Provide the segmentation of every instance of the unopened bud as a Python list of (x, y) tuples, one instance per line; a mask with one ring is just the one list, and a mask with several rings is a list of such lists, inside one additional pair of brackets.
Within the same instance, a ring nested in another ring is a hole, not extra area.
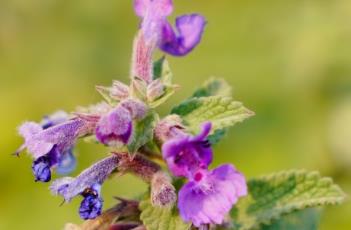
[(153, 81), (148, 85), (147, 90), (147, 98), (149, 102), (151, 102), (160, 97), (164, 94), (164, 86), (162, 82), (158, 79)]
[(154, 206), (171, 206), (175, 203), (177, 198), (175, 189), (171, 182), (171, 178), (164, 172), (163, 171), (159, 171), (153, 175), (153, 177), (151, 181), (151, 201)]
[(131, 92), (132, 96), (133, 96), (142, 100), (146, 100), (147, 98), (147, 84), (143, 79), (136, 77), (134, 77), (131, 82)]
[(119, 81), (115, 80), (114, 82), (113, 80), (113, 84), (110, 91), (110, 96), (117, 100), (122, 100), (128, 97), (129, 95), (129, 87), (125, 84)]
[(129, 99), (124, 100), (119, 104), (123, 107), (129, 111), (133, 119), (137, 119), (140, 120), (144, 118), (147, 112), (147, 106), (141, 101), (137, 99), (133, 99), (129, 98)]
[(170, 115), (159, 121), (155, 129), (155, 136), (157, 141), (161, 144), (174, 137), (183, 133), (184, 126), (182, 124), (182, 119), (177, 115)]

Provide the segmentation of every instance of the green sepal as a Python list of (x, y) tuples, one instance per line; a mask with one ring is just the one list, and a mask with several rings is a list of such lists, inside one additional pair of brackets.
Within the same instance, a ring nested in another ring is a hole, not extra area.
[(133, 132), (132, 139), (127, 146), (128, 152), (131, 154), (135, 154), (139, 149), (141, 147), (149, 142), (153, 141), (153, 135), (154, 131), (158, 118), (158, 116), (156, 112), (152, 111), (150, 111), (147, 116), (143, 119), (139, 121), (135, 121), (133, 127)]

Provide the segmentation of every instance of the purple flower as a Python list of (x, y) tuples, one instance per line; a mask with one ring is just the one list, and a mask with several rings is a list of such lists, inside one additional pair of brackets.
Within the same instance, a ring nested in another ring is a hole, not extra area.
[[(75, 168), (76, 160), (72, 153), (73, 143), (70, 145), (64, 145), (64, 136), (61, 141), (52, 137), (55, 135), (62, 135), (64, 127), (72, 126), (68, 119), (68, 114), (62, 111), (60, 111), (48, 116), (44, 117), (40, 124), (29, 122), (24, 123), (19, 129), (20, 134), (24, 137), (25, 143), (18, 152), (25, 148), (26, 148), (30, 151), (34, 158), (32, 169), (36, 181), (48, 182), (51, 178), (51, 167), (57, 166), (56, 171), (60, 174), (66, 174), (71, 172)], [(56, 130), (57, 134), (52, 130)]]
[(187, 222), (192, 222), (197, 227), (203, 224), (222, 224), (225, 217), (239, 198), (247, 194), (247, 189), (244, 176), (240, 173), (231, 165), (225, 164), (211, 171), (201, 170), (194, 174), (193, 178), (180, 189), (178, 199), (178, 206), (182, 219)]
[(127, 109), (121, 106), (118, 106), (107, 114), (102, 116), (99, 121), (96, 128), (96, 136), (98, 140), (102, 143), (106, 145), (115, 146), (126, 144), (128, 143), (130, 139), (132, 134), (133, 122), (131, 114)]
[(69, 177), (65, 177), (55, 180), (50, 187), (50, 190), (56, 195), (60, 195), (64, 197), (65, 201), (69, 202), (72, 198), (80, 194), (81, 194), (97, 185), (101, 185), (105, 180), (113, 171), (113, 170), (117, 168), (119, 163), (119, 157), (115, 155), (108, 157), (103, 159), (85, 170), (79, 175), (75, 178)]
[(206, 169), (212, 161), (212, 150), (210, 144), (207, 139), (211, 129), (211, 122), (203, 123), (202, 129), (199, 135), (195, 136), (186, 135), (186, 134), (173, 138), (166, 142), (162, 147), (163, 157), (166, 161), (171, 172), (176, 176), (180, 176), (189, 177), (200, 169)]
[(162, 38), (159, 45), (160, 49), (167, 53), (171, 54), (175, 56), (183, 56), (187, 54), (200, 42), (206, 22), (205, 18), (203, 16), (196, 14), (192, 14), (190, 15), (184, 15), (176, 18), (176, 25), (178, 36), (174, 31), (172, 27), (169, 23), (164, 23), (162, 30)]
[(114, 155), (102, 160), (96, 163), (89, 168), (83, 171), (80, 175), (75, 178), (70, 177), (66, 177), (55, 180), (50, 187), (50, 190), (56, 195), (62, 195), (67, 203), (74, 197), (81, 194), (84, 198), (81, 203), (79, 210), (80, 218), (87, 219), (93, 219), (101, 214), (103, 201), (101, 197), (101, 186), (107, 178), (118, 166), (120, 160), (118, 156)]
[(81, 119), (73, 119), (48, 128), (44, 130), (39, 124), (32, 122), (26, 122), (20, 126), (19, 131), (20, 135), (24, 137), (25, 142), (23, 147), (28, 149), (32, 156), (36, 159), (49, 153), (55, 145), (58, 149), (61, 154), (67, 151), (72, 148), (78, 137), (80, 137), (92, 132), (93, 127), (94, 128), (95, 124)]
[(159, 46), (159, 48), (165, 52), (175, 56), (183, 56), (187, 54), (200, 42), (206, 22), (204, 17), (198, 14), (185, 15), (181, 16), (176, 19), (176, 26), (178, 34), (173, 30), (172, 26), (168, 23), (167, 18), (173, 11), (173, 4), (171, 0), (134, 0), (134, 8), (137, 15), (143, 19), (141, 26), (141, 30), (144, 34), (144, 38), (147, 43), (154, 43)]

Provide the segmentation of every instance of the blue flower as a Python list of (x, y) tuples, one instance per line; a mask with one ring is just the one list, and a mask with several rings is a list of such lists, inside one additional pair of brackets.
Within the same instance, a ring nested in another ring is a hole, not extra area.
[(107, 178), (118, 166), (120, 161), (120, 157), (116, 155), (111, 156), (103, 159), (93, 165), (85, 170), (75, 178), (69, 177), (65, 177), (55, 180), (50, 187), (53, 194), (62, 196), (66, 202), (70, 202), (75, 196), (82, 195), (84, 198), (79, 209), (80, 216), (84, 219), (92, 219), (96, 217), (101, 214), (102, 207), (103, 201), (100, 194), (101, 186)]

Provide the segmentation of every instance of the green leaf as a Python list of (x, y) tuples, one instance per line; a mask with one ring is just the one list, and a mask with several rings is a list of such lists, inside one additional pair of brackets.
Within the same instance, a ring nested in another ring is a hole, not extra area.
[(172, 81), (173, 75), (170, 69), (169, 64), (165, 57), (162, 57), (162, 58), (155, 62), (154, 63), (153, 71), (154, 71), (154, 80), (160, 79), (160, 80), (164, 87), (164, 92), (160, 97), (155, 100), (148, 103), (151, 108), (155, 108), (160, 105), (167, 101), (176, 91), (179, 86), (177, 85), (172, 84)]
[(142, 120), (137, 122), (136, 121), (134, 125), (133, 136), (131, 141), (127, 146), (128, 150), (130, 154), (135, 154), (138, 150), (141, 147), (147, 143), (153, 140), (153, 134), (156, 123), (158, 118), (156, 113), (152, 111)]
[(209, 141), (211, 145), (215, 145), (216, 144), (226, 135), (227, 131), (227, 129), (223, 128), (225, 129), (219, 129), (217, 130), (212, 134), (208, 136), (208, 141)]
[(242, 103), (235, 101), (231, 97), (212, 96), (210, 97), (193, 98), (184, 102), (178, 106), (173, 109), (171, 113), (176, 114), (181, 116), (185, 124), (188, 128), (190, 132), (196, 133), (199, 131), (201, 124), (207, 121), (212, 122), (213, 127), (213, 131), (224, 129), (234, 125), (239, 122), (240, 122), (253, 115), (254, 113), (249, 110), (242, 105)]
[(278, 220), (269, 225), (264, 225), (259, 229), (262, 230), (282, 230), (280, 229), (289, 230), (318, 230), (318, 226), (320, 217), (319, 213), (316, 209), (312, 208), (309, 208), (304, 210), (291, 213), (284, 216)]
[(178, 213), (175, 206), (171, 207), (153, 207), (150, 201), (150, 197), (140, 202), (139, 207), (141, 211), (140, 218), (145, 226), (149, 230), (189, 230), (192, 225), (189, 223), (184, 223)]
[[(202, 87), (198, 88), (194, 93), (191, 98), (198, 97), (221, 96), (226, 96), (230, 97), (232, 94), (232, 89), (228, 82), (223, 79), (217, 78), (211, 78), (205, 82)], [(211, 144), (214, 145), (216, 144), (226, 135), (227, 129), (220, 129), (222, 130), (217, 130), (211, 135), (208, 138)]]
[(163, 57), (158, 60), (159, 61), (154, 62), (153, 73), (154, 71), (154, 80), (159, 79), (165, 84), (171, 85), (172, 83), (173, 74), (172, 73), (170, 69), (169, 64), (165, 57)]
[(193, 97), (200, 97), (219, 96), (226, 96), (230, 97), (232, 95), (232, 91), (231, 87), (224, 79), (216, 78), (211, 78), (205, 82), (202, 87), (198, 88), (192, 96)]
[(256, 229), (263, 224), (267, 225), (276, 220), (289, 213), (311, 207), (326, 205), (339, 204), (344, 200), (345, 196), (339, 186), (335, 185), (330, 178), (322, 178), (318, 172), (307, 172), (303, 170), (296, 170), (282, 172), (250, 180), (248, 184), (249, 195), (239, 201), (236, 206), (233, 218), (235, 225), (241, 227), (235, 228), (240, 230), (251, 229)]

